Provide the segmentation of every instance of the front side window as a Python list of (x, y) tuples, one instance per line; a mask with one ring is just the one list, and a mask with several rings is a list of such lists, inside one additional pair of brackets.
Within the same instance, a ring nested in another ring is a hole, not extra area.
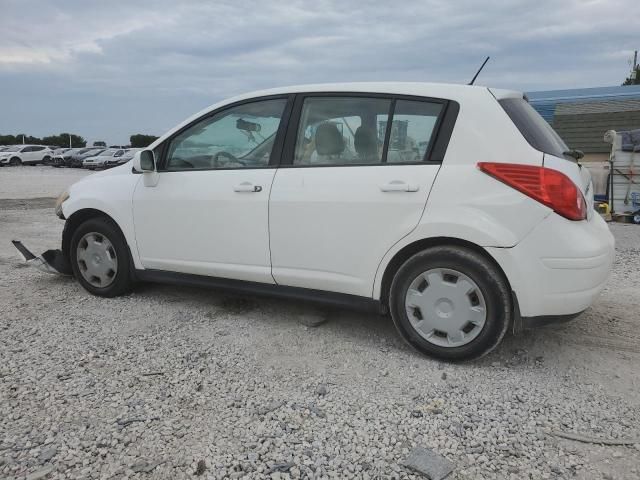
[(165, 170), (211, 169), (234, 168), (255, 168), (268, 166), (275, 139), (286, 104), (286, 98), (253, 102), (233, 107), (201, 120), (176, 136), (169, 142)]
[[(351, 164), (370, 165), (384, 163), (413, 163), (425, 160), (437, 122), (443, 110), (443, 103), (424, 101), (397, 100), (394, 104), (391, 99), (354, 97), (308, 97), (303, 103), (293, 159), (293, 165), (347, 165)], [(385, 142), (388, 137), (388, 143), (385, 150)]]

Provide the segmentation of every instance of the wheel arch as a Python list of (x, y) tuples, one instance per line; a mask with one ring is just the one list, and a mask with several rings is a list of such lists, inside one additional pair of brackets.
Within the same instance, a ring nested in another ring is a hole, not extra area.
[(491, 262), (502, 274), (510, 291), (512, 291), (511, 284), (504, 270), (492, 255), (484, 248), (472, 242), (458, 238), (439, 236), (420, 239), (413, 242), (405, 246), (395, 254), (387, 264), (381, 279), (379, 299), (381, 303), (387, 308), (391, 284), (395, 274), (405, 261), (415, 254), (425, 249), (437, 246), (458, 246), (467, 248), (479, 254)]
[(126, 241), (126, 237), (122, 229), (118, 224), (116, 220), (106, 213), (104, 211), (92, 208), (84, 208), (74, 212), (70, 217), (66, 219), (62, 237), (62, 250), (67, 257), (70, 258), (70, 252), (71, 240), (75, 231), (81, 224), (90, 219), (101, 217), (108, 219), (116, 226)]

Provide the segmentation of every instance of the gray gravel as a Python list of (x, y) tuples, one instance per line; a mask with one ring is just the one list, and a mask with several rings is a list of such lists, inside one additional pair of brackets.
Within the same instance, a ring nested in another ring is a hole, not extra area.
[[(640, 478), (640, 445), (604, 446), (558, 438), (549, 432), (559, 431), (606, 439), (640, 438), (640, 329), (640, 227), (611, 224), (617, 240), (618, 255), (612, 280), (595, 306), (571, 323), (541, 329), (516, 338), (508, 337), (496, 352), (476, 363), (449, 365), (416, 354), (398, 338), (388, 318), (337, 310), (318, 310), (292, 302), (224, 296), (215, 291), (143, 284), (131, 295), (109, 300), (90, 296), (74, 280), (43, 274), (22, 265), (8, 240), (19, 238), (36, 251), (58, 245), (63, 223), (56, 219), (46, 201), (20, 202), (1, 200), (8, 183), (2, 169), (0, 181), (0, 478), (134, 478), (426, 478), (403, 465), (414, 447), (427, 448), (451, 461), (455, 467), (450, 479)], [(299, 319), (304, 313), (329, 320), (313, 329)]]
[(58, 168), (39, 166), (21, 166), (19, 167), (4, 167), (0, 168), (0, 199), (18, 199), (38, 197), (56, 197), (68, 186), (93, 172), (87, 170), (72, 168)]

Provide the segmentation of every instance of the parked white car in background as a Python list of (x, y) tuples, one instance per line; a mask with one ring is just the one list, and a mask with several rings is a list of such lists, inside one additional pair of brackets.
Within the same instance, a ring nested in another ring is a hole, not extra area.
[(8, 148), (1, 152), (0, 153), (0, 165), (34, 165), (48, 161), (52, 156), (53, 151), (49, 147), (40, 145), (16, 145)]
[(105, 168), (111, 168), (128, 162), (133, 159), (136, 153), (142, 150), (141, 148), (131, 148), (127, 149), (123, 155), (119, 157), (114, 157), (105, 163)]
[(259, 294), (269, 294), (388, 310), (402, 337), (419, 351), (445, 359), (463, 359), (481, 356), (496, 347), (507, 331), (574, 316), (591, 305), (608, 278), (614, 255), (613, 237), (604, 221), (593, 210), (591, 177), (547, 123), (529, 105), (521, 93), (473, 86), (408, 83), (306, 85), (242, 95), (215, 105), (180, 124), (133, 158), (134, 163), (89, 176), (75, 184), (59, 198), (56, 213), (66, 220), (61, 251), (49, 256), (48, 267), (69, 271), (92, 294), (110, 297), (128, 292), (136, 280), (194, 284)]
[(82, 167), (89, 169), (105, 168), (108, 161), (112, 160), (117, 159), (125, 154), (126, 150), (124, 149), (109, 148), (100, 152), (99, 154), (82, 159)]

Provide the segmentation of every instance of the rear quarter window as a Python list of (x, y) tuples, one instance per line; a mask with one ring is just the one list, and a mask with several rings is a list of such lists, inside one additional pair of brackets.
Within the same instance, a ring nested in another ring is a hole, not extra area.
[(527, 141), (532, 147), (541, 152), (563, 158), (567, 157), (563, 153), (570, 149), (553, 129), (525, 99), (521, 98), (509, 98), (498, 100), (502, 107)]

